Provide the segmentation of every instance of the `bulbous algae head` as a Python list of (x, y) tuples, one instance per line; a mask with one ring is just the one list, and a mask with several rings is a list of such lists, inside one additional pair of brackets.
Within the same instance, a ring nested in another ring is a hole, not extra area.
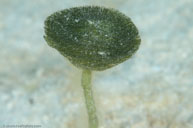
[(57, 49), (61, 54), (69, 59), (71, 63), (80, 68), (88, 70), (104, 70), (114, 66), (128, 59), (136, 52), (139, 47), (141, 40), (136, 27), (133, 23), (130, 18), (116, 10), (102, 7), (94, 6), (86, 6), (84, 7), (76, 7), (56, 12), (51, 15), (46, 19), (45, 24), (45, 34), (44, 38), (50, 46)]

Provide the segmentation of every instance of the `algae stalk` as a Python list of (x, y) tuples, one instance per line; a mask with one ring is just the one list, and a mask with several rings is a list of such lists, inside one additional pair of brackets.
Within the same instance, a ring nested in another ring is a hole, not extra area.
[(89, 121), (89, 128), (98, 128), (98, 119), (97, 117), (95, 104), (93, 96), (92, 87), (92, 71), (88, 70), (83, 70), (82, 73), (81, 85), (83, 89), (84, 93), (85, 103), (87, 110)]

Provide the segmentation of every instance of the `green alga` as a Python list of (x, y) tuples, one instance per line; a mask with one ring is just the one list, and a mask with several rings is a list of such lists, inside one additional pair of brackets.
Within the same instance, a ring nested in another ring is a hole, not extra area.
[(84, 6), (82, 7), (76, 7), (59, 11), (54, 13), (48, 17), (45, 21), (45, 34), (44, 38), (50, 46), (56, 49), (73, 64), (77, 67), (83, 70), (82, 75), (82, 82), (81, 82), (84, 92), (89, 120), (89, 128), (98, 128), (98, 120), (94, 101), (92, 91), (91, 81), (92, 71), (99, 71), (107, 69), (112, 67), (128, 59), (138, 50), (141, 40), (136, 27), (131, 20), (131, 19), (122, 13), (114, 9), (107, 8), (95, 6)]

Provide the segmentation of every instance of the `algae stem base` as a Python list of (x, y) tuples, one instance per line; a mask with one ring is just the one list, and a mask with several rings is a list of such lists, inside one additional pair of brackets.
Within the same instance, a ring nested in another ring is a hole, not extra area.
[(93, 96), (92, 87), (91, 81), (92, 79), (92, 71), (88, 70), (83, 70), (82, 73), (81, 85), (83, 89), (84, 93), (85, 101), (86, 106), (89, 120), (89, 128), (98, 128), (98, 119), (97, 117), (95, 104)]

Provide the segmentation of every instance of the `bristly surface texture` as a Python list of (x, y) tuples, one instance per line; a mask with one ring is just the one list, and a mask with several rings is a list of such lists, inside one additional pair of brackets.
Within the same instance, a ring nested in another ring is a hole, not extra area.
[(83, 7), (76, 7), (56, 12), (51, 15), (46, 19), (45, 24), (45, 34), (44, 38), (50, 46), (57, 49), (62, 55), (66, 57), (76, 66), (83, 69), (96, 70), (104, 70), (114, 66), (126, 60), (132, 56), (136, 52), (139, 47), (141, 40), (136, 27), (132, 22), (130, 18), (116, 10), (102, 7), (94, 6), (87, 6)]

